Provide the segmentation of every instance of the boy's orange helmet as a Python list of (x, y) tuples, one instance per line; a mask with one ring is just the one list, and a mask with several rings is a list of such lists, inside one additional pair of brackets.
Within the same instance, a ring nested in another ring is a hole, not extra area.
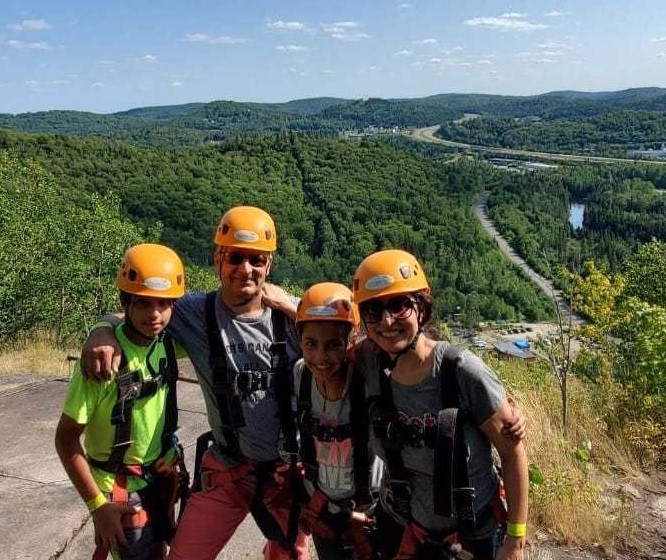
[(402, 250), (384, 250), (372, 254), (365, 258), (356, 269), (353, 282), (353, 294), (355, 303), (360, 304), (368, 300), (389, 295), (425, 291), (430, 293), (430, 288), (425, 274), (420, 264), (414, 256)]
[(219, 246), (262, 251), (267, 252), (275, 252), (277, 245), (276, 227), (273, 220), (268, 213), (259, 208), (250, 206), (237, 206), (229, 210), (222, 216), (215, 235), (215, 244)]
[(146, 243), (133, 246), (126, 251), (116, 277), (116, 284), (119, 289), (127, 293), (140, 296), (175, 299), (183, 296), (185, 289), (185, 278), (183, 265), (179, 257), (172, 249), (158, 244)]
[(313, 321), (332, 321), (347, 322), (357, 329), (360, 324), (360, 317), (357, 306), (353, 303), (351, 290), (342, 284), (330, 282), (321, 282), (313, 285), (305, 291), (297, 307), (296, 324)]

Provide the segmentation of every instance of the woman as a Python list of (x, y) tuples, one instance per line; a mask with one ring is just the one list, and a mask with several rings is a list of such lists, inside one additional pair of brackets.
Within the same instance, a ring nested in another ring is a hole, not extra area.
[[(376, 444), (387, 465), (377, 510), (378, 540), (384, 547), (384, 558), (402, 559), (447, 557), (444, 550), (460, 546), (478, 559), (522, 560), (526, 529), (528, 480), (525, 452), (520, 440), (503, 436), (503, 426), (513, 423), (513, 409), (499, 380), (480, 358), (468, 351), (458, 350), (445, 341), (435, 341), (423, 332), (432, 314), (433, 304), (426, 276), (415, 257), (401, 250), (385, 250), (370, 255), (359, 265), (354, 276), (353, 292), (369, 340), (362, 343), (356, 362), (365, 375)], [(499, 509), (500, 479), (492, 459), (491, 444), (495, 446), (501, 459), (508, 510), (506, 538), (499, 531), (501, 513)]]

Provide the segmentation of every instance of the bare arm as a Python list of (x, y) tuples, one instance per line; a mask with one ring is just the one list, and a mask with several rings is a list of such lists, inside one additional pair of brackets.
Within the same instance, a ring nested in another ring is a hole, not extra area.
[(526, 434), (526, 418), (521, 410), (514, 401), (512, 397), (508, 397), (507, 400), (511, 408), (512, 414), (513, 414), (511, 422), (504, 425), (502, 429), (502, 434), (506, 437), (519, 441), (524, 439)]
[[(508, 512), (508, 522), (522, 524), (527, 523), (528, 503), (528, 482), (527, 459), (522, 441), (506, 437), (501, 433), (506, 423), (511, 423), (514, 414), (509, 400), (505, 400), (499, 410), (481, 426), (482, 430), (495, 446), (500, 456), (505, 486)], [(500, 560), (523, 560), (524, 556), (525, 537), (518, 537), (508, 536), (500, 549), (496, 558)]]
[(296, 319), (296, 305), (291, 296), (282, 288), (274, 284), (264, 283), (262, 289), (262, 302), (269, 307), (280, 310), (292, 319)]
[[(84, 377), (93, 380), (109, 380), (120, 367), (121, 353), (121, 348), (115, 337), (112, 328), (100, 326), (91, 330), (82, 349), (81, 358), (81, 369)], [(103, 317), (102, 320), (110, 323), (115, 326), (121, 323), (123, 319), (123, 315), (111, 314)]]
[[(88, 502), (99, 495), (100, 491), (93, 477), (80, 442), (80, 438), (86, 425), (76, 423), (70, 416), (62, 414), (56, 430), (55, 441), (56, 451), (67, 474), (84, 502)], [(117, 549), (119, 544), (125, 544), (126, 542), (121, 520), (123, 515), (134, 513), (135, 509), (126, 505), (107, 502), (93, 511), (92, 516), (95, 529), (95, 542), (108, 547), (110, 550)]]

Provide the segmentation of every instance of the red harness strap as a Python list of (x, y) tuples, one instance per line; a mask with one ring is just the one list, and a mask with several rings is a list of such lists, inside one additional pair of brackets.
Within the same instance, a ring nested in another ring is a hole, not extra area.
[[(111, 494), (111, 502), (128, 505), (129, 501), (129, 494), (127, 490), (127, 481), (128, 475), (133, 476), (141, 476), (144, 468), (140, 465), (125, 465), (123, 473), (115, 475), (114, 485)], [(122, 526), (125, 528), (140, 528), (145, 527), (149, 520), (147, 511), (143, 508), (131, 514), (124, 515), (122, 519)], [(104, 545), (97, 545), (93, 554), (92, 560), (106, 560), (110, 551), (108, 547)]]

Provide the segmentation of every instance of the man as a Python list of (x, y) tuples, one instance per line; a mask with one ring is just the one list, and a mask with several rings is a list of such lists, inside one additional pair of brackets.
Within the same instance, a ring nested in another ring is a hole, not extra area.
[[(278, 443), (282, 426), (276, 393), (281, 387), (291, 388), (290, 380), (280, 382), (280, 377), (297, 358), (299, 351), (292, 319), (271, 309), (266, 303), (282, 308), (295, 308), (287, 299), (286, 293), (266, 284), (277, 243), (274, 221), (266, 212), (256, 207), (238, 206), (224, 214), (216, 231), (214, 261), (221, 285), (217, 292), (187, 294), (176, 303), (168, 331), (185, 349), (193, 362), (205, 401), (213, 441), (201, 460), (200, 490), (191, 496), (172, 543), (168, 558), (172, 560), (190, 559), (213, 560), (226, 544), (250, 510), (264, 533), (271, 537), (263, 551), (266, 559), (307, 558), (305, 535), (300, 532), (294, 537), (296, 526), (290, 483), (296, 476), (279, 455)], [(108, 329), (95, 329), (82, 353), (84, 371), (92, 375), (116, 369), (118, 351)]]

